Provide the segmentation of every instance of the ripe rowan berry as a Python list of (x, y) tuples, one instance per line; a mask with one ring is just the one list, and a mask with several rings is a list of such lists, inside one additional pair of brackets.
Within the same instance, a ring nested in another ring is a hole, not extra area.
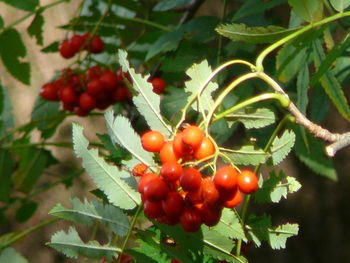
[(166, 82), (161, 78), (156, 78), (158, 77), (151, 79), (151, 83), (153, 87), (153, 92), (157, 94), (159, 94), (163, 93), (166, 87)]
[(256, 175), (253, 171), (246, 169), (245, 169), (241, 171), (241, 172), (238, 176), (238, 181), (237, 181), (239, 189), (244, 193), (246, 194), (250, 194), (254, 192), (258, 189), (258, 179)]
[(194, 207), (186, 207), (180, 217), (180, 222), (183, 228), (186, 232), (194, 232), (198, 231), (202, 223), (202, 219), (200, 213), (198, 209)]
[(215, 185), (218, 189), (229, 190), (236, 188), (237, 184), (238, 173), (236, 169), (234, 167), (230, 166), (224, 166), (217, 170), (217, 171), (214, 177), (214, 181)]
[(199, 127), (194, 125), (190, 125), (190, 126), (184, 129), (182, 133), (182, 141), (186, 144), (192, 147), (193, 150), (196, 150), (201, 144), (204, 137), (204, 133), (203, 132)]
[(141, 143), (143, 147), (146, 151), (153, 152), (159, 152), (162, 148), (165, 142), (164, 135), (158, 131), (151, 130), (146, 132), (141, 136)]
[(180, 185), (184, 191), (195, 191), (199, 189), (201, 185), (202, 177), (201, 173), (196, 169), (191, 167), (189, 168), (183, 169), (183, 171), (181, 175), (179, 181), (180, 181)]
[(146, 164), (140, 163), (136, 165), (135, 165), (132, 171), (133, 176), (143, 176), (146, 172), (148, 168), (148, 166)]
[(172, 141), (168, 141), (170, 142), (166, 142), (160, 151), (160, 157), (162, 164), (163, 164), (170, 161), (176, 162), (180, 159), (179, 158), (174, 151), (173, 146), (173, 145)]
[(215, 152), (215, 147), (211, 139), (207, 137), (204, 137), (199, 147), (195, 150), (194, 155), (194, 156), (197, 160), (201, 160), (206, 158), (214, 154)]
[(167, 185), (163, 179), (159, 177), (156, 177), (145, 184), (143, 188), (143, 193), (147, 200), (154, 201), (160, 201), (164, 199), (168, 193), (169, 191), (169, 189)]
[(175, 181), (179, 179), (182, 173), (182, 166), (178, 163), (174, 161), (171, 161), (164, 163), (161, 168), (160, 173), (161, 177), (165, 180), (169, 182), (170, 181)]

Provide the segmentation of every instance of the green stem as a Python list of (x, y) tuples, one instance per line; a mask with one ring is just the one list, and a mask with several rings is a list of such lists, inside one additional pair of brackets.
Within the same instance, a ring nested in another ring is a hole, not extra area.
[[(216, 65), (218, 66), (220, 62), (221, 55), (222, 43), (223, 38), (221, 34), (219, 35), (218, 44), (217, 58)], [(220, 24), (222, 24), (225, 16), (226, 11), (227, 1), (225, 0), (223, 0), (222, 10), (221, 11)]]
[(269, 46), (260, 53), (256, 60), (256, 68), (258, 72), (264, 71), (263, 70), (263, 61), (267, 55), (273, 51), (287, 42), (314, 28), (318, 27), (323, 25), (334, 21), (344, 17), (350, 16), (350, 11), (347, 12), (339, 13), (338, 13), (332, 16), (328, 17), (324, 19), (310, 24), (300, 29), (281, 39), (273, 44)]
[(164, 31), (170, 32), (173, 30), (169, 28), (160, 24), (144, 19), (135, 17), (127, 17), (115, 16), (116, 18), (127, 21), (139, 23), (153, 27)]
[[(142, 204), (139, 204), (139, 205), (134, 216), (133, 217), (132, 221), (130, 226), (126, 237), (124, 241), (121, 249), (121, 253), (119, 254), (123, 254), (124, 251), (130, 238), (134, 227), (136, 223), (138, 217), (142, 209)], [(121, 258), (120, 256), (118, 262), (121, 263)]]
[(58, 218), (54, 218), (42, 222), (36, 225), (21, 232), (11, 238), (5, 242), (1, 245), (0, 249), (7, 247), (11, 245), (17, 241), (21, 239), (27, 235), (40, 229), (46, 226), (47, 225), (54, 223), (62, 219)]
[[(30, 147), (43, 146), (41, 147), (47, 146), (51, 146), (67, 148), (71, 148), (73, 144), (70, 142), (39, 142), (37, 143), (31, 143), (14, 145), (12, 144), (6, 144), (0, 145), (0, 149), (17, 149)], [(100, 147), (104, 147), (102, 144), (98, 143), (90, 143), (91, 146)]]
[(1, 29), (0, 28), (0, 33), (1, 33), (21, 23), (30, 17), (34, 15), (39, 11), (43, 12), (44, 11), (47, 9), (60, 4), (64, 2), (68, 2), (68, 0), (59, 0), (57, 1), (52, 3), (38, 8), (38, 9), (29, 13), (25, 15), (19, 19), (13, 22), (7, 26)]
[(290, 101), (287, 97), (281, 94), (273, 93), (265, 93), (246, 100), (236, 105), (213, 117), (213, 122), (214, 122), (227, 116), (228, 115), (241, 109), (252, 104), (266, 100), (273, 99), (274, 99), (278, 100), (283, 107), (287, 107), (289, 105)]

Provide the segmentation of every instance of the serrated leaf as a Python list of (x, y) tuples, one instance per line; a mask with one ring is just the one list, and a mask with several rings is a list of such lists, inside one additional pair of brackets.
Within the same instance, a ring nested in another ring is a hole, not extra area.
[(7, 30), (0, 34), (0, 55), (3, 63), (12, 76), (26, 85), (30, 85), (30, 64), (27, 62), (23, 62), (22, 60), (26, 55), (26, 48), (18, 31), (12, 28)]
[(124, 50), (119, 50), (118, 55), (120, 63), (124, 72), (127, 71), (129, 72), (132, 79), (134, 89), (138, 92), (138, 95), (133, 97), (133, 100), (139, 112), (145, 119), (150, 128), (154, 130), (157, 130), (164, 134), (165, 137), (169, 137), (172, 131), (170, 126), (167, 125), (162, 116), (160, 112), (160, 97), (153, 92), (153, 88), (151, 83), (146, 80), (150, 77), (148, 75), (142, 78), (141, 74), (137, 74), (133, 68), (130, 68), (129, 62), (127, 60), (127, 54)]
[(191, 3), (191, 0), (163, 0), (159, 2), (154, 6), (153, 11), (166, 11), (176, 7), (182, 6)]
[(305, 114), (306, 112), (307, 107), (308, 103), (308, 99), (309, 79), (309, 73), (308, 64), (307, 66), (306, 62), (299, 72), (297, 78), (297, 98), (296, 105), (299, 110), (303, 113)]
[(53, 42), (47, 46), (42, 49), (41, 48), (41, 52), (46, 53), (54, 53), (58, 52), (59, 48), (59, 43), (60, 42), (57, 41)]
[(316, 21), (318, 17), (318, 13), (321, 9), (322, 1), (316, 0), (302, 0), (304, 1), (296, 0), (288, 0), (289, 5), (293, 8), (293, 10), (297, 15), (303, 19), (308, 22)]
[(38, 12), (33, 20), (27, 30), (29, 35), (36, 38), (36, 41), (37, 45), (43, 45), (43, 32), (44, 18), (40, 11)]
[(271, 149), (270, 149), (273, 165), (276, 165), (285, 159), (288, 154), (291, 150), (294, 145), (295, 141), (295, 133), (291, 130), (285, 130), (281, 137), (276, 136), (272, 143)]
[(103, 246), (96, 241), (91, 241), (87, 243), (84, 243), (79, 236), (75, 228), (74, 227), (70, 227), (67, 234), (63, 231), (59, 231), (54, 234), (51, 238), (51, 242), (46, 244), (51, 247), (66, 255), (68, 257), (77, 259), (79, 255), (87, 256), (85, 257), (100, 259), (101, 257), (105, 257), (109, 260), (111, 260), (113, 256), (117, 256), (117, 255), (121, 250), (118, 248), (107, 245)]
[(73, 198), (71, 201), (73, 208), (71, 209), (66, 208), (59, 204), (58, 204), (48, 213), (57, 217), (72, 221), (85, 224), (90, 226), (93, 224), (92, 220), (96, 220), (104, 225), (118, 236), (125, 236), (128, 232), (129, 226), (128, 217), (118, 208), (108, 204), (103, 205), (103, 204), (95, 200), (89, 202), (85, 199), (83, 204), (78, 198)]
[(330, 0), (330, 2), (333, 8), (339, 12), (343, 12), (346, 8), (350, 6), (350, 0)]
[[(350, 120), (350, 108), (348, 104), (345, 96), (341, 86), (339, 82), (331, 71), (327, 71), (320, 79), (320, 82), (323, 88), (339, 112), (345, 119)], [(313, 42), (314, 59), (315, 65), (317, 69), (320, 67), (321, 63), (325, 58), (325, 55), (321, 44), (319, 40)]]
[(229, 238), (246, 240), (246, 237), (244, 231), (235, 211), (230, 209), (223, 209), (221, 217), (219, 223), (210, 229), (213, 229), (222, 235)]
[(0, 0), (0, 2), (3, 2), (12, 6), (19, 9), (26, 11), (31, 12), (35, 11), (36, 8), (39, 4), (39, 0), (15, 0), (17, 1), (9, 0)]
[(83, 128), (74, 123), (73, 128), (73, 140), (75, 153), (83, 160), (82, 164), (98, 187), (100, 189), (105, 193), (112, 204), (123, 209), (133, 209), (136, 205), (140, 203), (140, 196), (127, 182), (124, 178), (130, 177), (130, 174), (124, 171), (116, 169), (117, 167), (107, 164), (104, 159), (98, 156), (98, 151), (95, 149), (87, 150), (88, 142), (83, 135)]
[(259, 109), (254, 109), (239, 111), (232, 114), (228, 115), (224, 118), (230, 123), (233, 121), (238, 121), (240, 122), (248, 129), (265, 127), (275, 122), (276, 118), (275, 113), (269, 109), (267, 108), (257, 108)]
[(295, 178), (289, 176), (285, 176), (282, 170), (279, 174), (271, 171), (270, 176), (267, 180), (264, 180), (262, 186), (260, 186), (258, 191), (254, 195), (254, 199), (258, 202), (271, 202), (278, 203), (282, 197), (287, 198), (287, 194), (294, 193), (300, 189), (301, 185)]
[(268, 241), (272, 249), (279, 249), (283, 248), (283, 250), (286, 246), (286, 242), (288, 238), (294, 236), (298, 235), (299, 228), (298, 224), (292, 224), (288, 223), (286, 224), (280, 225), (269, 229), (268, 232), (269, 239)]
[[(198, 95), (198, 91), (205, 83), (208, 76), (213, 73), (209, 65), (207, 59), (198, 64), (194, 64), (185, 72), (191, 79), (185, 82), (185, 87), (186, 85), (185, 92), (192, 94), (188, 97), (187, 101), (191, 100)], [(199, 97), (199, 104), (197, 101), (192, 104), (192, 108), (197, 111), (201, 111), (208, 112), (212, 107), (213, 103), (212, 94), (218, 87), (217, 83), (211, 81), (201, 93)]]
[(231, 149), (226, 152), (227, 155), (232, 161), (233, 162), (238, 165), (257, 165), (265, 162), (266, 160), (269, 156), (269, 154), (265, 152), (261, 149), (259, 149), (251, 145), (246, 145), (248, 146), (243, 146), (239, 149), (235, 150)]
[(250, 27), (244, 24), (238, 24), (232, 23), (234, 24), (219, 25), (215, 30), (220, 34), (234, 41), (243, 41), (243, 42), (259, 44), (262, 43), (270, 43), (282, 38), (298, 30), (298, 28), (291, 29), (287, 29), (282, 27), (275, 26), (259, 27)]
[(105, 113), (106, 124), (109, 134), (113, 142), (118, 144), (122, 147), (127, 150), (140, 162), (145, 164), (149, 166), (154, 166), (155, 164), (152, 154), (146, 151), (142, 148), (141, 141), (140, 137), (135, 132), (131, 126), (129, 120), (122, 116), (118, 116), (114, 119), (113, 111), (109, 111)]
[(17, 263), (28, 263), (27, 259), (25, 258), (18, 252), (14, 249), (10, 247), (9, 248), (5, 248), (4, 250), (0, 252), (0, 263), (12, 263), (10, 262)]

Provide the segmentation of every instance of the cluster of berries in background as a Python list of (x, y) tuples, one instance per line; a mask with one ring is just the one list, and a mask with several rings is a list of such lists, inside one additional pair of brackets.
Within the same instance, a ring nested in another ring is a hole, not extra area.
[(204, 164), (215, 155), (215, 145), (211, 138), (206, 137), (198, 126), (192, 125), (177, 133), (172, 141), (165, 141), (164, 135), (157, 131), (148, 131), (141, 136), (142, 147), (147, 151), (159, 154), (161, 165), (159, 171), (148, 171), (153, 168), (140, 163), (133, 168), (132, 175), (141, 177), (138, 183), (138, 187), (143, 203), (144, 213), (147, 217), (169, 225), (174, 225), (180, 223), (184, 230), (188, 232), (196, 232), (202, 224), (213, 226), (219, 222), (223, 208), (233, 208), (242, 202), (242, 193), (250, 194), (258, 190), (258, 178), (251, 170), (245, 169), (239, 172), (235, 167), (228, 165), (223, 166), (216, 170), (215, 174), (206, 175), (202, 170), (205, 166), (198, 168), (192, 165), (196, 162)]
[(98, 36), (92, 36), (88, 33), (82, 34), (84, 35), (75, 34), (69, 39), (64, 40), (60, 45), (59, 50), (60, 53), (62, 57), (67, 59), (71, 58), (81, 51), (81, 50), (85, 50), (92, 53), (96, 54), (101, 53), (104, 49), (104, 43), (102, 39)]

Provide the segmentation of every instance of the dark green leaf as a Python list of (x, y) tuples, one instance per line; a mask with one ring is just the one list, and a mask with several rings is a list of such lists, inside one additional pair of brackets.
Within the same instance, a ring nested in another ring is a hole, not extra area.
[(0, 263), (28, 263), (27, 259), (26, 259), (19, 253), (14, 249), (10, 247), (9, 248), (5, 248), (4, 250), (0, 252)]
[(11, 178), (13, 166), (14, 166), (14, 162), (11, 155), (9, 151), (0, 149), (0, 183), (0, 201), (5, 202), (9, 200), (11, 192), (11, 188), (12, 182)]
[(21, 206), (17, 211), (15, 217), (16, 221), (22, 223), (26, 221), (31, 218), (37, 209), (38, 205), (38, 203), (34, 202), (26, 202), (21, 205)]
[(292, 29), (288, 29), (281, 27), (276, 26), (258, 27), (249, 27), (244, 24), (229, 24), (223, 25), (224, 24), (217, 26), (216, 31), (220, 34), (229, 38), (234, 41), (241, 41), (249, 43), (270, 43), (275, 41), (294, 32), (299, 29), (297, 28)]
[(0, 0), (0, 2), (3, 2), (12, 6), (18, 9), (21, 9), (25, 11), (31, 12), (35, 11), (36, 8), (39, 4), (39, 0), (15, 0), (17, 1), (9, 0)]
[(179, 113), (186, 103), (188, 95), (188, 94), (185, 93), (183, 89), (175, 88), (171, 87), (167, 87), (166, 92), (169, 94), (161, 100), (161, 106), (160, 104), (162, 114), (173, 123), (175, 123), (179, 114)]
[(54, 53), (58, 52), (59, 47), (59, 43), (60, 42), (56, 41), (47, 46), (42, 49), (41, 48), (41, 52), (46, 53)]
[(29, 35), (32, 37), (35, 37), (38, 45), (43, 45), (43, 32), (44, 18), (40, 11), (38, 12), (30, 25), (27, 30)]
[[(12, 110), (11, 100), (8, 93), (7, 89), (3, 86), (2, 86), (0, 82), (0, 137), (4, 135), (8, 129), (14, 127), (14, 116)], [(10, 140), (12, 136), (10, 136), (6, 139)], [(8, 140), (3, 140), (6, 141)]]
[(4, 24), (3, 18), (0, 16), (0, 28), (3, 28)]
[(304, 0), (302, 1), (298, 0), (288, 0), (289, 5), (293, 8), (293, 10), (297, 15), (305, 20), (305, 21), (310, 22), (315, 21), (319, 18), (319, 14), (322, 10), (322, 1), (316, 0)]
[(193, 43), (194, 42), (205, 43), (213, 39), (217, 36), (215, 32), (215, 28), (218, 24), (220, 22), (218, 18), (211, 16), (201, 16), (192, 19), (181, 27), (181, 28), (186, 29), (185, 30), (191, 37), (192, 45)]
[(173, 8), (179, 7), (191, 3), (191, 0), (163, 0), (156, 4), (156, 5), (153, 9), (153, 11), (164, 11), (169, 10)]
[(350, 4), (350, 0), (330, 0), (330, 2), (333, 8), (339, 12), (343, 12)]
[[(336, 107), (339, 112), (345, 119), (350, 120), (350, 109), (343, 91), (338, 81), (334, 75), (331, 71), (327, 71), (320, 79), (321, 84), (323, 88)], [(313, 44), (314, 56), (314, 60), (316, 69), (319, 69), (321, 62), (325, 59), (325, 55), (321, 44), (319, 40), (315, 40)]]
[[(121, 6), (126, 8), (130, 10), (136, 11), (140, 11), (141, 9), (139, 2), (140, 1), (130, 0), (120, 0), (116, 1), (112, 1), (112, 4), (118, 6), (118, 7)], [(108, 3), (108, 0), (103, 0), (107, 3)]]
[(111, 160), (117, 164), (120, 165), (122, 161), (123, 160), (130, 156), (129, 155), (127, 151), (124, 149), (113, 143), (109, 135), (107, 134), (97, 134), (98, 138), (102, 141), (104, 146), (108, 151), (110, 155)]
[(307, 107), (308, 103), (308, 99), (309, 79), (309, 71), (308, 66), (309, 65), (305, 64), (304, 65), (300, 70), (297, 77), (297, 98), (296, 105), (301, 112), (305, 114), (306, 112)]
[(3, 32), (0, 36), (0, 53), (3, 63), (7, 69), (12, 75), (14, 77), (23, 83), (29, 85), (30, 83), (30, 64), (26, 62), (21, 62), (21, 58), (26, 57), (26, 48), (18, 31), (14, 29), (10, 29)]

